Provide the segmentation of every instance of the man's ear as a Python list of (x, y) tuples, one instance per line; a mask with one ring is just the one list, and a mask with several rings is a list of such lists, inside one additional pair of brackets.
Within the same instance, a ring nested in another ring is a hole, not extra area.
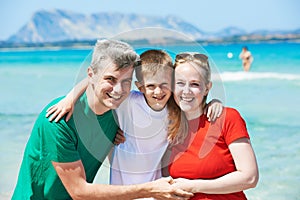
[(95, 74), (93, 69), (90, 67), (87, 68), (88, 81), (91, 83), (93, 82)]
[(140, 91), (140, 92), (144, 93), (144, 88), (143, 84), (139, 83), (141, 82), (135, 81), (136, 88), (137, 87)]
[(89, 78), (93, 77), (94, 73), (92, 68), (90, 67), (88, 67), (87, 70), (88, 77), (91, 77)]

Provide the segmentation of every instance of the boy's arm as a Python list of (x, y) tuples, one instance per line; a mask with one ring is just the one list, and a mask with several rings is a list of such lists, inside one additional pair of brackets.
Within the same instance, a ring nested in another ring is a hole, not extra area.
[(71, 118), (73, 111), (75, 103), (77, 100), (82, 94), (86, 89), (88, 85), (88, 78), (85, 78), (80, 82), (67, 94), (65, 98), (61, 100), (56, 104), (48, 108), (47, 112), (46, 117), (49, 117), (50, 115), (49, 121), (53, 121), (55, 118), (55, 122), (59, 121), (67, 112), (68, 114), (65, 121), (67, 121)]
[(220, 116), (223, 110), (223, 106), (221, 101), (217, 99), (213, 99), (205, 106), (204, 113), (205, 114), (206, 114), (209, 121), (213, 122), (214, 121)]

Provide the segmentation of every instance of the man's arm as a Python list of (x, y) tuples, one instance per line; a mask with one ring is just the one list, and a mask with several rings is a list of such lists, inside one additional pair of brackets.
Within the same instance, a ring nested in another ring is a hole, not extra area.
[(153, 197), (157, 199), (187, 199), (193, 196), (192, 194), (184, 191), (180, 189), (176, 189), (171, 186), (170, 183), (172, 179), (170, 177), (166, 178), (162, 178), (155, 181), (142, 184), (121, 186), (113, 185), (95, 184), (87, 183), (86, 180), (85, 173), (83, 165), (81, 161), (74, 161), (76, 162), (64, 163), (52, 162), (55, 169), (63, 184), (70, 195), (74, 200), (81, 199), (91, 199), (112, 200), (110, 199), (119, 200), (128, 200), (132, 199), (141, 198)]

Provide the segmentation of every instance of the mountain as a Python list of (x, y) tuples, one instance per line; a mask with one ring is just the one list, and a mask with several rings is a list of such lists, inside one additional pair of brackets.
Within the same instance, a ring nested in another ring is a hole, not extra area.
[[(99, 38), (115, 36), (117, 34), (135, 29), (139, 29), (147, 27), (157, 27), (169, 30), (174, 30), (184, 34), (188, 37), (195, 39), (200, 39), (205, 38), (205, 33), (189, 23), (174, 16), (160, 17), (133, 14), (111, 13), (106, 13), (104, 12), (86, 15), (69, 11), (55, 9), (57, 10), (43, 10), (39, 11), (34, 14), (29, 22), (24, 26), (14, 35), (9, 38), (7, 42), (20, 43), (32, 43), (53, 42), (79, 40), (93, 40)], [(130, 34), (125, 34), (127, 38), (123, 39), (145, 39), (143, 35), (137, 34), (130, 36)], [(147, 37), (169, 37), (162, 31), (158, 31)]]
[(237, 27), (228, 27), (214, 33), (204, 32), (193, 25), (175, 16), (168, 16), (162, 17), (132, 14), (103, 12), (87, 15), (70, 11), (56, 9), (54, 10), (42, 10), (35, 12), (29, 22), (22, 27), (17, 33), (13, 35), (6, 41), (0, 41), (0, 47), (44, 46), (62, 46), (85, 45), (93, 45), (96, 39), (103, 38), (114, 38), (139, 43), (163, 44), (172, 43), (180, 41), (198, 41), (216, 43), (224, 42), (281, 41), (291, 40), (296, 41), (300, 41), (300, 29), (292, 31), (280, 31), (260, 30), (249, 33), (244, 30)]

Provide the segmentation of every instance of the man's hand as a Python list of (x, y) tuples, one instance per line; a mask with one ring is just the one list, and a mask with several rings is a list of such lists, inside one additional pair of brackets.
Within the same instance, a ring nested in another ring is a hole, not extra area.
[(117, 145), (118, 145), (125, 142), (126, 140), (125, 135), (124, 137), (124, 132), (120, 129), (118, 129), (115, 137), (114, 144)]

